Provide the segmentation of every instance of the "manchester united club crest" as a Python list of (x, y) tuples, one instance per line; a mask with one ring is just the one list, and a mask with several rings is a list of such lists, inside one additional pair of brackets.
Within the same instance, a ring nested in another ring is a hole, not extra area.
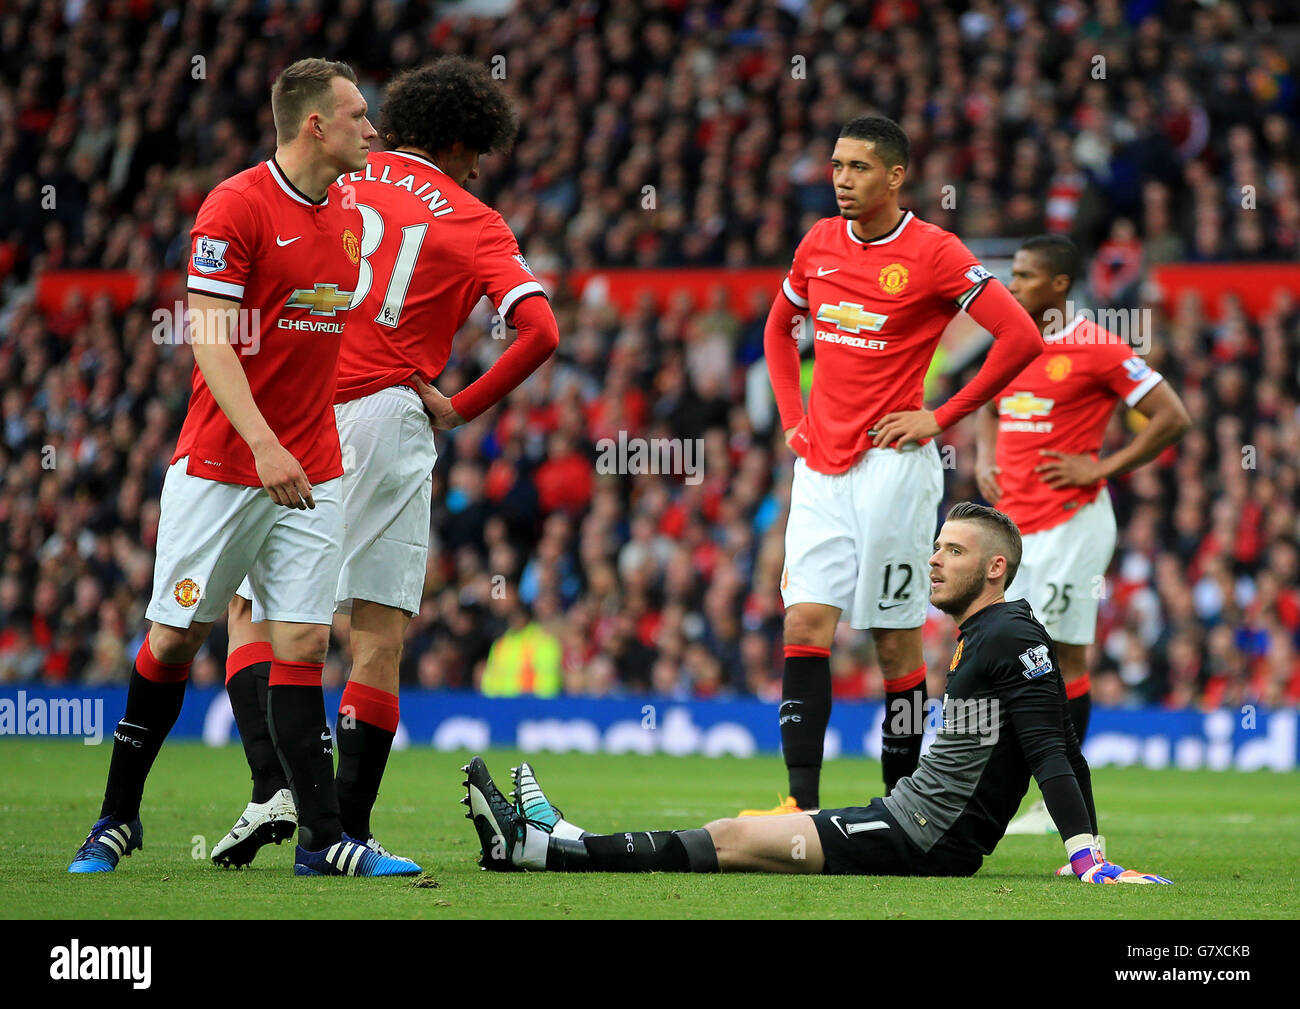
[(909, 277), (908, 270), (900, 264), (895, 263), (884, 267), (879, 274), (878, 281), (881, 288), (886, 294), (895, 295), (902, 291), (908, 283)]
[(964, 641), (964, 639), (960, 639), (950, 663), (950, 672), (954, 672), (962, 656)]
[(360, 260), (360, 241), (354, 232), (350, 229), (346, 229), (343, 233), (342, 238), (343, 248), (350, 262), (354, 265), (358, 265)]
[(1055, 355), (1047, 361), (1045, 367), (1047, 377), (1053, 381), (1062, 381), (1067, 377), (1072, 368), (1072, 361), (1067, 355)]
[(200, 599), (201, 591), (197, 582), (189, 578), (185, 578), (175, 583), (173, 594), (179, 605), (187, 609), (195, 606)]

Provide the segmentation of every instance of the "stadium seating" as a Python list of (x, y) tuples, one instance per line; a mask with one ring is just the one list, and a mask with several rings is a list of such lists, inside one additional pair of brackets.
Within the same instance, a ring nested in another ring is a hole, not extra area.
[[(500, 63), (522, 120), (514, 153), (484, 158), (477, 193), (500, 210), (550, 288), (562, 338), (557, 358), (498, 408), (441, 440), (434, 480), (435, 532), (423, 607), (408, 638), (403, 679), (429, 687), (478, 687), (496, 639), (511, 625), (552, 641), (564, 693), (598, 695), (651, 689), (672, 697), (779, 696), (782, 538), (791, 467), (761, 383), (762, 324), (775, 287), (739, 298), (713, 294), (725, 277), (695, 282), (702, 294), (616, 301), (574, 276), (605, 268), (783, 270), (810, 221), (835, 212), (826, 164), (839, 123), (869, 108), (897, 118), (913, 138), (908, 205), (971, 242), (1069, 232), (1089, 251), (1091, 300), (1152, 312), (1150, 363), (1178, 387), (1196, 423), (1186, 439), (1151, 466), (1113, 484), (1122, 538), (1105, 590), (1094, 685), (1101, 704), (1296, 705), (1300, 694), (1300, 307), (1300, 185), (1296, 45), (1300, 12), (1290, 0), (1204, 5), (1097, 2), (956, 6), (924, 0), (855, 5), (727, 3), (624, 5), (618, 15), (554, 0), (525, 4), (506, 16), (436, 20), (428, 4), (206, 5), (145, 17), (146, 4), (114, 4), (93, 20), (80, 5), (26, 1), (0, 12), (0, 683), (124, 683), (145, 624), (162, 476), (186, 409), (192, 355), (153, 314), (174, 304), (194, 213), (211, 185), (272, 153), (268, 85), (289, 60), (312, 54), (351, 61), (374, 108), (391, 72), (446, 51)], [(599, 473), (598, 439), (632, 437), (703, 440), (703, 478)], [(1161, 276), (1168, 263), (1269, 263), (1266, 297), (1214, 296)], [(843, 628), (834, 656), (837, 697), (878, 697), (882, 683), (865, 636)], [(501, 352), (484, 305), (467, 324), (439, 388), (450, 395)], [(976, 496), (971, 424), (950, 431), (949, 501)], [(931, 670), (946, 671), (952, 633), (936, 615), (925, 636)], [(225, 640), (218, 632), (194, 667), (197, 683), (220, 683)], [(350, 658), (336, 642), (326, 682), (340, 683)], [(937, 381), (937, 400), (962, 381), (961, 368)], [(1107, 440), (1114, 446), (1134, 418), (1119, 413)]]

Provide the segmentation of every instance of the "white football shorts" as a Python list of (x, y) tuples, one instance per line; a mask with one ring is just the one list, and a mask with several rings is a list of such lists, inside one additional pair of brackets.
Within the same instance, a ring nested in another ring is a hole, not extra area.
[[(343, 520), (342, 561), (332, 601), (337, 612), (350, 613), (353, 599), (369, 600), (416, 614), (419, 610), (423, 592), (430, 537), (432, 473), (437, 457), (432, 426), (417, 392), (405, 386), (395, 386), (334, 407), (343, 456), (342, 501)], [(252, 618), (255, 622), (268, 618), (261, 596), (247, 581), (238, 588), (238, 595), (253, 601)]]
[(337, 583), (343, 530), (342, 479), (337, 478), (312, 486), (315, 509), (294, 509), (274, 504), (264, 488), (218, 482), (186, 473), (187, 456), (171, 464), (164, 481), (156, 553), (153, 596), (146, 613), (147, 618), (172, 627), (187, 628), (194, 622), (207, 623), (219, 618), (242, 579), (263, 598), (277, 601), (265, 613), (269, 619), (300, 623), (330, 624), (334, 607), (333, 588)]
[(944, 476), (934, 440), (923, 446), (912, 444), (903, 449), (872, 448), (844, 474), (827, 475), (811, 470), (801, 458), (795, 464), (785, 542), (786, 555), (781, 594), (786, 607), (807, 602), (837, 606), (855, 629), (897, 629), (921, 627), (929, 601), (928, 559), (932, 554)]
[(1083, 506), (1067, 521), (1049, 529), (1023, 536), (1022, 561), (1012, 584), (1005, 592), (1007, 600), (1026, 598), (1053, 641), (1077, 645), (1094, 643), (1099, 605), (1105, 587), (1105, 574), (1113, 555), (1117, 540), (1117, 526), (1108, 489), (1103, 486), (1095, 500)]

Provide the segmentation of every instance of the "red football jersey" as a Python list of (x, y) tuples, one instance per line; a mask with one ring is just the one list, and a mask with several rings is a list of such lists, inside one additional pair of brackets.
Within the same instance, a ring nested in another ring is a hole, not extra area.
[[(187, 282), (188, 291), (229, 300), (248, 313), (233, 339), (257, 406), (282, 445), (296, 458), (313, 484), (341, 476), (343, 471), (333, 409), (343, 325), (358, 276), (362, 228), (360, 212), (343, 208), (343, 194), (335, 184), (319, 204), (298, 191), (271, 159), (218, 184), (201, 205), (192, 234), (193, 249)], [(260, 487), (251, 451), (217, 404), (196, 365), (188, 411), (172, 461), (188, 455), (187, 473), (224, 482)]]
[(1134, 407), (1162, 378), (1114, 334), (1079, 315), (1062, 332), (1044, 337), (1048, 349), (1021, 372), (994, 401), (1000, 414), (995, 464), (1002, 469), (998, 479), (1004, 493), (996, 506), (1015, 520), (1023, 535), (1049, 529), (1069, 519), (1077, 508), (1095, 500), (1104, 481), (1085, 487), (1049, 488), (1034, 468), (1052, 458), (1039, 455), (1043, 449), (1098, 457), (1107, 424), (1119, 399)]
[(959, 310), (968, 305), (991, 275), (956, 236), (907, 212), (889, 233), (865, 242), (853, 234), (851, 222), (838, 216), (818, 221), (800, 243), (782, 290), (797, 307), (807, 309), (814, 326), (815, 369), (807, 414), (795, 432), (791, 445), (815, 471), (831, 474), (847, 471), (871, 446), (870, 428), (889, 412), (922, 409), (924, 377), (944, 329)]
[(364, 221), (361, 269), (340, 359), (337, 402), (350, 401), (405, 381), (415, 374), (430, 382), (445, 368), (454, 336), (479, 300), (486, 294), (503, 320), (523, 297), (545, 293), (521, 254), (516, 240), (499, 213), (485, 205), (426, 158), (409, 152), (393, 151), (371, 155), (364, 170), (339, 177), (340, 185), (354, 187), (355, 201)]

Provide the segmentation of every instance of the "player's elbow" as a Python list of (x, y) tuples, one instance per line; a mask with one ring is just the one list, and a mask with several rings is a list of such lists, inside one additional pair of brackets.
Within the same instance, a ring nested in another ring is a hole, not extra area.
[(1168, 426), (1171, 432), (1171, 441), (1178, 441), (1191, 430), (1193, 423), (1190, 414), (1181, 400), (1176, 400), (1170, 412), (1170, 418), (1168, 422)]
[(540, 361), (543, 362), (549, 359), (555, 352), (558, 348), (559, 340), (558, 328), (553, 323), (550, 328), (541, 333), (539, 337)]
[(1063, 739), (1052, 738), (1050, 741), (1044, 740), (1038, 746), (1027, 747), (1030, 751), (1026, 756), (1033, 777), (1040, 786), (1045, 782), (1064, 775), (1074, 776), (1074, 771), (1068, 757)]
[[(540, 365), (551, 357), (558, 348), (559, 340), (558, 324), (548, 305), (539, 298), (532, 298), (522, 304), (521, 311), (516, 313), (516, 323), (520, 329), (520, 335), (528, 338), (529, 346), (534, 349), (536, 365)], [(529, 302), (541, 302), (541, 304), (529, 304)]]
[(803, 327), (806, 311), (793, 304), (784, 294), (778, 296), (771, 309), (764, 328), (764, 345), (765, 353), (770, 354), (785, 348), (797, 347), (797, 338)]
[(1033, 361), (1046, 350), (1046, 344), (1041, 333), (1027, 314), (1022, 311), (1020, 316), (1015, 318), (1015, 336), (1016, 346), (1019, 351), (1026, 359), (1026, 364)]

